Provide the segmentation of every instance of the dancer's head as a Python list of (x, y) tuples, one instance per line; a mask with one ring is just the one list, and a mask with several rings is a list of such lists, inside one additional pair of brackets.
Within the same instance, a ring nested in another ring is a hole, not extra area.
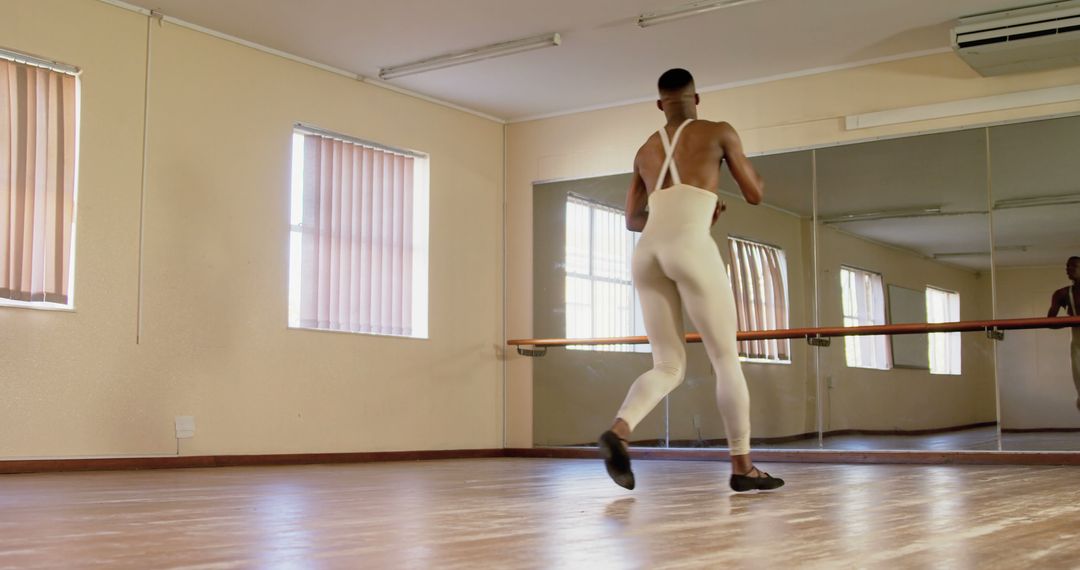
[(1073, 256), (1068, 259), (1066, 267), (1067, 275), (1071, 280), (1080, 282), (1080, 256)]
[(674, 68), (663, 73), (658, 80), (658, 86), (659, 98), (656, 106), (669, 117), (674, 114), (691, 116), (696, 115), (695, 108), (700, 99), (696, 91), (693, 77), (686, 69)]

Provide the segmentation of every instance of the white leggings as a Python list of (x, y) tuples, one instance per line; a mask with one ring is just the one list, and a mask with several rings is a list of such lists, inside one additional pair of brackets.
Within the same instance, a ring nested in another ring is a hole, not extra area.
[(717, 200), (717, 194), (693, 186), (677, 184), (668, 188), (654, 191), (649, 197), (649, 217), (632, 259), (633, 281), (639, 296), (646, 330), (652, 349), (653, 367), (634, 382), (617, 416), (633, 429), (660, 401), (683, 381), (686, 369), (686, 354), (681, 304), (685, 303), (687, 313), (698, 331), (717, 377), (716, 396), (732, 455), (744, 455), (750, 452), (749, 394), (738, 356), (736, 336), (737, 324), (734, 296), (717, 244), (710, 234), (711, 219)]

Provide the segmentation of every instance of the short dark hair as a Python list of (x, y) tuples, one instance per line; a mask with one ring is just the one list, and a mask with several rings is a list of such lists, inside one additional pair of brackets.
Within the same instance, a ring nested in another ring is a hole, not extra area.
[(673, 92), (681, 90), (694, 83), (693, 77), (687, 70), (679, 68), (673, 68), (663, 73), (658, 80), (658, 90), (661, 92)]
[(1080, 262), (1080, 256), (1072, 256), (1067, 260), (1067, 264), (1075, 262)]

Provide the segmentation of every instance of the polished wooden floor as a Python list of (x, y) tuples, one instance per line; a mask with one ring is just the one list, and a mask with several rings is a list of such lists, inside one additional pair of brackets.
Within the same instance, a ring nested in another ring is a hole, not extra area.
[(1080, 468), (773, 464), (762, 467), (788, 479), (790, 485), (772, 494), (733, 495), (726, 486), (727, 466), (718, 462), (637, 461), (638, 489), (630, 493), (611, 484), (599, 462), (581, 460), (487, 459), (321, 466), (199, 469), (164, 471), (74, 473), (0, 476), (0, 568), (761, 568), (1080, 568)]

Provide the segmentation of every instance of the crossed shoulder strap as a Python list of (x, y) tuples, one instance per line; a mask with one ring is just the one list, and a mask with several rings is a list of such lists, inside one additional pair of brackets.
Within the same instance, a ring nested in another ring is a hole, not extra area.
[(686, 119), (676, 130), (670, 141), (669, 140), (665, 128), (661, 128), (658, 132), (665, 150), (665, 159), (659, 174), (654, 190), (662, 189), (662, 185), (669, 170), (670, 171), (673, 184), (681, 184), (681, 179), (673, 159), (675, 149), (683, 129), (694, 119)]

